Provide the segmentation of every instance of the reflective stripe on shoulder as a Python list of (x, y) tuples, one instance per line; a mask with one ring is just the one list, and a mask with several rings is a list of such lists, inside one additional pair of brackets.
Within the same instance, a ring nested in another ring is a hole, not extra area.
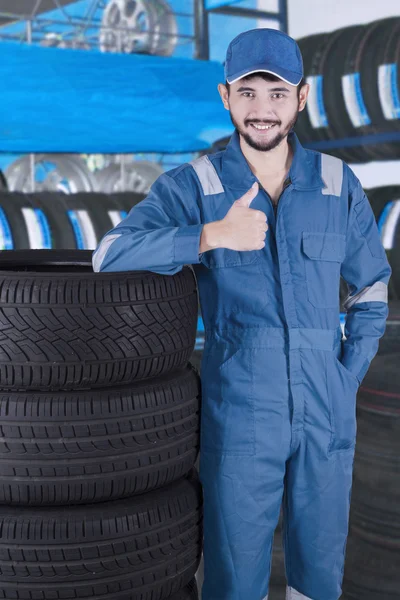
[(92, 256), (92, 264), (94, 272), (99, 272), (103, 261), (106, 254), (110, 246), (116, 239), (123, 234), (110, 234), (101, 241), (100, 245), (97, 249)]
[(213, 164), (212, 164), (207, 155), (204, 155), (190, 162), (196, 172), (202, 187), (204, 195), (209, 195), (223, 193), (224, 191), (222, 184)]
[(346, 311), (354, 304), (371, 301), (388, 302), (388, 285), (381, 281), (379, 281), (370, 286), (368, 286), (362, 289), (359, 293), (352, 297), (349, 294), (343, 303), (343, 306)]
[(322, 189), (322, 194), (340, 196), (342, 187), (343, 177), (343, 161), (336, 157), (327, 154), (321, 153), (321, 176), (327, 187)]

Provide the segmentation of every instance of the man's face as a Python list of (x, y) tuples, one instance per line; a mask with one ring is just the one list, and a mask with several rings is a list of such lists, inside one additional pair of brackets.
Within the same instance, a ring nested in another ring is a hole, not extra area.
[[(267, 81), (259, 76), (255, 76), (248, 80), (241, 79), (233, 83), (230, 87), (229, 97), (226, 86), (220, 83), (218, 88), (225, 107), (229, 111), (231, 120), (234, 126), (249, 146), (259, 151), (269, 151), (278, 146), (294, 126), (297, 120), (299, 111), (304, 109), (309, 86), (307, 84), (301, 88), (300, 97), (296, 86), (291, 86), (282, 80), (276, 81)], [(271, 127), (267, 129), (257, 129), (255, 125)]]

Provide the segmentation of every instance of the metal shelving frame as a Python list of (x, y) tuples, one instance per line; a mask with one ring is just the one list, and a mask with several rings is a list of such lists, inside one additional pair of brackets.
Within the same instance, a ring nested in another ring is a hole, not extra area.
[(206, 0), (195, 0), (195, 21), (196, 33), (195, 37), (196, 43), (196, 58), (203, 60), (209, 60), (209, 14), (211, 13), (239, 17), (276, 20), (279, 24), (279, 29), (287, 34), (288, 24), (288, 17), (287, 0), (279, 0), (278, 8), (278, 12), (267, 11), (234, 6), (229, 3), (219, 7), (211, 8), (206, 8)]

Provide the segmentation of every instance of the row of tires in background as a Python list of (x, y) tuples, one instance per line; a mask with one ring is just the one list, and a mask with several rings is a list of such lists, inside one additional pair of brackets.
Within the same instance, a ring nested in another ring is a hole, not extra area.
[[(339, 29), (332, 32), (313, 35), (297, 40), (303, 56), (305, 77), (307, 82), (311, 84), (310, 93), (305, 110), (300, 113), (296, 127), (296, 131), (302, 141), (310, 142), (342, 140), (359, 136), (400, 132), (400, 60), (398, 42), (400, 31), (400, 17), (392, 17), (365, 24), (355, 25)], [(350, 147), (331, 148), (329, 152), (348, 162), (355, 163), (400, 158), (400, 146), (397, 140), (381, 142)]]
[[(305, 81), (311, 85), (305, 109), (299, 113), (295, 131), (303, 145), (323, 143), (318, 149), (340, 158), (349, 163), (364, 163), (377, 160), (394, 160), (400, 157), (399, 135), (400, 131), (400, 58), (398, 40), (400, 33), (400, 17), (392, 17), (365, 24), (355, 25), (330, 32), (311, 35), (297, 40), (303, 57)], [(216, 141), (207, 153), (223, 150), (229, 141), (230, 135)]]
[(198, 297), (194, 269), (186, 267), (172, 278), (148, 272), (92, 273), (91, 251), (61, 250), (6, 251), (0, 254), (0, 430), (0, 598), (23, 600), (63, 600), (67, 598), (100, 598), (105, 600), (198, 599), (196, 577), (202, 554), (202, 491), (195, 463), (198, 457), (201, 384), (199, 373), (189, 362), (196, 336)]

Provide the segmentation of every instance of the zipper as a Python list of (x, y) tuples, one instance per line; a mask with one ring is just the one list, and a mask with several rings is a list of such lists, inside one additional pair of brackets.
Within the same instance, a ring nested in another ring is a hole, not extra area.
[(267, 197), (272, 207), (275, 221), (274, 226), (275, 224), (275, 232), (276, 230), (278, 217), (279, 215), (279, 209), (281, 197), (283, 196), (287, 188), (291, 187), (291, 183), (290, 179), (288, 185), (284, 186), (276, 204), (274, 205), (268, 193), (263, 187), (259, 181), (257, 180), (261, 189), (263, 190)]

